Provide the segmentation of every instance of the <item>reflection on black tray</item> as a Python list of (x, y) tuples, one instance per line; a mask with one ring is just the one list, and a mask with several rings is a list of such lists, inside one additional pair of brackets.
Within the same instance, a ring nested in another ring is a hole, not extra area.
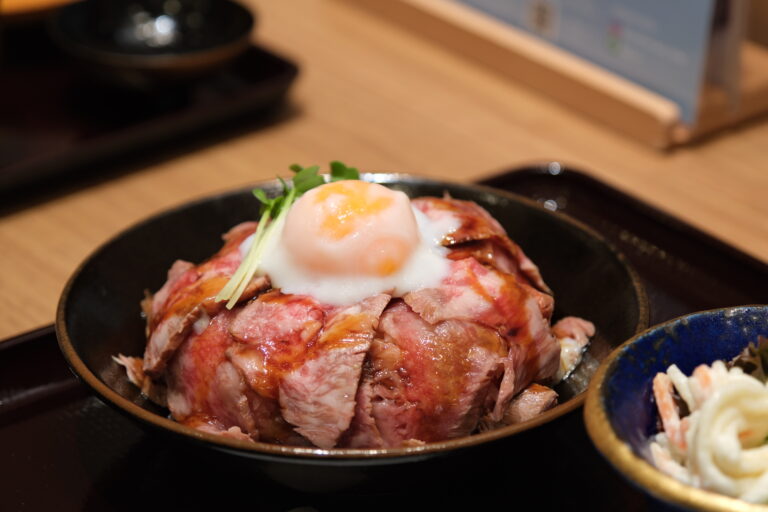
[(117, 157), (145, 154), (147, 149), (158, 149), (161, 144), (176, 143), (190, 135), (205, 137), (214, 136), (224, 124), (247, 124), (274, 112), (298, 73), (296, 64), (254, 45), (223, 71), (190, 83), (145, 93), (108, 85), (94, 79), (73, 61), (65, 58), (51, 42), (42, 26), (11, 27), (2, 34), (2, 79), (0, 83), (0, 194), (9, 197), (11, 192), (47, 181), (53, 177), (72, 176), (92, 171), (96, 164), (114, 163)]

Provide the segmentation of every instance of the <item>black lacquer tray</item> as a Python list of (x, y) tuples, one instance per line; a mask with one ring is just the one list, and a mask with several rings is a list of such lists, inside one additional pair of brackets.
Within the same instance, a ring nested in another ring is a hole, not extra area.
[[(235, 510), (245, 507), (262, 511), (489, 510), (515, 508), (542, 510), (645, 510), (656, 507), (642, 493), (623, 481), (597, 453), (586, 435), (579, 410), (542, 427), (497, 444), (484, 455), (483, 467), (474, 467), (416, 486), (406, 481), (389, 480), (365, 494), (335, 493), (309, 494), (282, 487), (239, 466), (228, 466), (229, 458), (143, 430), (132, 421), (98, 401), (69, 372), (59, 352), (52, 328), (46, 328), (0, 343), (0, 449), (4, 469), (0, 478), (0, 510), (38, 511)], [(502, 174), (482, 182), (526, 196), (567, 213), (596, 229), (625, 253), (642, 278), (649, 294), (652, 324), (695, 310), (751, 303), (768, 303), (768, 265), (763, 263), (588, 176), (555, 163)]]
[(118, 87), (96, 77), (80, 64), (64, 55), (52, 42), (42, 22), (1, 28), (0, 39), (0, 205), (12, 202), (88, 178), (99, 178), (102, 173), (124, 171), (134, 161), (147, 155), (170, 154), (194, 144), (204, 144), (244, 130), (250, 130), (286, 116), (290, 111), (282, 101), (299, 72), (296, 64), (266, 48), (254, 44), (227, 66), (209, 75), (173, 86), (144, 91)]

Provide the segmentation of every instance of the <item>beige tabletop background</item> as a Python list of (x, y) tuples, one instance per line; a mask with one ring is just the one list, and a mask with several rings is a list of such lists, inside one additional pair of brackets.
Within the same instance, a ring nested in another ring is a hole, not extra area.
[[(253, 39), (299, 62), (302, 72), (291, 93), (294, 114), (282, 122), (207, 145), (165, 160), (154, 159), (132, 172), (101, 183), (91, 185), (0, 217), (0, 340), (52, 322), (58, 297), (68, 277), (85, 256), (116, 232), (145, 217), (193, 198), (284, 174), (290, 162), (326, 164), (336, 158), (367, 171), (400, 171), (465, 182), (528, 163), (558, 160), (585, 171), (695, 225), (762, 260), (768, 260), (768, 118), (760, 119), (688, 147), (662, 153), (623, 137), (405, 31), (350, 4), (336, 0), (249, 1), (260, 16)], [(723, 268), (722, 279), (728, 279), (728, 268)]]

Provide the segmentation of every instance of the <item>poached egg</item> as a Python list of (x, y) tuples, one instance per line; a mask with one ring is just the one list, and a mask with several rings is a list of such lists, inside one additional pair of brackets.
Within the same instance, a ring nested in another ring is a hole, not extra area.
[[(273, 286), (289, 294), (309, 295), (321, 302), (333, 305), (349, 305), (381, 292), (399, 296), (418, 289), (438, 286), (449, 271), (450, 262), (446, 257), (448, 250), (440, 245), (445, 235), (458, 229), (458, 220), (448, 217), (435, 222), (412, 206), (405, 193), (389, 189), (381, 185), (357, 180), (344, 180), (321, 185), (307, 192), (293, 204), (278, 234), (270, 240), (260, 266), (260, 272), (269, 276)], [(241, 250), (246, 252), (251, 241), (246, 239)]]

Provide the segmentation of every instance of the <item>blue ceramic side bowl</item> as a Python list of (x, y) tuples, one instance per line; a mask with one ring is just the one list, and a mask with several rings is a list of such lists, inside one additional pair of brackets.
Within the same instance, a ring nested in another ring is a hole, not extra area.
[(593, 378), (587, 397), (584, 413), (588, 432), (593, 442), (605, 458), (630, 481), (654, 497), (669, 504), (686, 509), (721, 511), (726, 510), (755, 510), (768, 511), (768, 506), (751, 505), (742, 501), (685, 485), (655, 469), (650, 463), (649, 438), (656, 433), (656, 412), (652, 397), (652, 380), (656, 373), (665, 371), (674, 362), (687, 376), (700, 364), (708, 364), (718, 359), (731, 359), (750, 343), (756, 341), (759, 335), (768, 336), (768, 304), (711, 310), (690, 314), (653, 327), (628, 340), (605, 359)]

